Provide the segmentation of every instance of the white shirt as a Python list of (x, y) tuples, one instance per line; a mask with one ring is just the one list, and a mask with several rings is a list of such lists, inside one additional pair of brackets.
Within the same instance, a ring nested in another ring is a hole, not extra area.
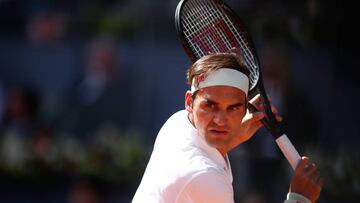
[(187, 118), (187, 112), (183, 110), (171, 116), (161, 129), (157, 137), (151, 157), (140, 185), (133, 199), (132, 203), (198, 203), (202, 202), (207, 203), (233, 203), (232, 175), (228, 157), (224, 158), (219, 151), (214, 148), (209, 146), (204, 139), (199, 135), (196, 130)]
[[(139, 186), (131, 203), (234, 203), (232, 181), (233, 181), (231, 169), (228, 157), (224, 158), (218, 150), (208, 145), (203, 137), (199, 135), (188, 119), (186, 110), (181, 110), (170, 117), (162, 127), (157, 136), (151, 157)], [(287, 200), (286, 202), (293, 202)]]

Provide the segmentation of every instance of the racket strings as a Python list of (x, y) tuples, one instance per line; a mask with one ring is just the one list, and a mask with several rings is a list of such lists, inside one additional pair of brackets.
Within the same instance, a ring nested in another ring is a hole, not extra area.
[(210, 8), (215, 14), (216, 12), (216, 17), (219, 19), (223, 19), (226, 24), (226, 29), (230, 29), (230, 31), (234, 36), (235, 34), (235, 39), (240, 46), (241, 50), (244, 54), (244, 60), (248, 67), (252, 67), (248, 70), (251, 72), (250, 76), (251, 84), (255, 85), (258, 78), (257, 66), (255, 63), (254, 57), (250, 48), (249, 47), (247, 42), (241, 31), (239, 31), (233, 22), (229, 18), (229, 17), (222, 12), (221, 13), (222, 9), (219, 5), (217, 5), (216, 6), (214, 2), (212, 2), (212, 6)]
[[(246, 43), (237, 42), (237, 39), (232, 36), (225, 36), (224, 31), (229, 31), (234, 35), (239, 33), (234, 32), (234, 25), (231, 30), (228, 28), (231, 26), (225, 26), (221, 19), (225, 19), (225, 16), (218, 10), (221, 9), (214, 4), (212, 2), (211, 6), (208, 1), (198, 2), (200, 1), (188, 1), (185, 7), (189, 7), (192, 9), (185, 8), (184, 10), (189, 12), (190, 14), (184, 16), (188, 16), (190, 18), (182, 18), (190, 25), (187, 30), (187, 35), (188, 33), (187, 37), (190, 42), (194, 41), (192, 36), (196, 36), (197, 33), (200, 37), (206, 31), (211, 31), (213, 39), (216, 38), (217, 45), (222, 49), (218, 51), (227, 51), (230, 49), (238, 44), (244, 44)], [(232, 43), (229, 42), (228, 37), (232, 38)], [(206, 45), (210, 44), (206, 42), (201, 42)], [(223, 44), (218, 42), (222, 42), (227, 46), (222, 46)], [(208, 28), (205, 30), (201, 30), (201, 28)], [(216, 51), (218, 47), (213, 46)], [(219, 27), (223, 29), (215, 29)], [(201, 22), (206, 21), (206, 24)], [(214, 35), (215, 32), (218, 35)], [(211, 38), (205, 38), (211, 40)], [(213, 45), (215, 43), (209, 43)], [(198, 23), (193, 23), (196, 21)], [(221, 39), (218, 38), (219, 35)], [(234, 44), (236, 40), (236, 45)], [(203, 13), (204, 15), (200, 15)], [(195, 41), (198, 42), (199, 40)]]
[[(242, 44), (243, 51), (245, 55), (244, 60), (248, 66), (256, 66), (254, 63), (253, 57), (246, 43), (236, 29), (229, 19), (220, 12), (214, 8), (215, 5), (208, 6), (207, 8), (211, 8), (211, 10), (207, 9), (203, 10), (202, 11), (200, 5), (196, 5), (192, 4), (193, 8), (199, 8), (197, 9), (191, 9), (195, 12), (190, 13), (198, 19), (200, 19), (196, 25), (200, 24), (203, 20), (201, 19), (208, 19), (212, 16), (214, 20), (207, 20), (205, 26), (212, 29), (211, 33), (217, 32), (217, 35), (212, 34), (213, 38), (217, 38), (217, 48), (215, 45), (214, 41), (210, 38), (203, 39), (199, 39), (195, 40), (198, 44), (200, 40), (203, 43), (199, 45), (205, 47), (204, 44), (207, 46), (210, 45), (213, 51), (227, 51), (233, 47), (229, 41), (228, 41), (227, 37), (233, 38), (231, 42), (237, 41), (237, 44)], [(252, 72), (249, 79), (252, 81), (252, 85), (256, 83), (258, 77), (257, 76), (256, 67), (254, 67), (249, 71)], [(226, 30), (230, 31), (234, 35), (236, 35), (238, 39), (231, 36), (226, 37), (223, 31), (227, 31)], [(228, 25), (226, 27), (223, 22), (215, 24), (215, 21), (219, 21), (223, 17), (222, 19), (225, 19), (229, 22), (224, 22)], [(194, 40), (190, 34), (187, 39), (191, 42)], [(199, 13), (204, 13), (207, 15), (200, 16)], [(223, 29), (213, 29), (213, 28), (221, 27)], [(192, 43), (194, 48), (196, 45), (196, 43)], [(218, 36), (222, 37), (219, 42)], [(190, 33), (197, 33), (194, 31)], [(216, 15), (212, 15), (213, 12)], [(219, 44), (220, 42), (225, 44)], [(221, 50), (218, 49), (220, 46)], [(213, 26), (208, 26), (211, 24)], [(201, 40), (208, 40), (204, 41)], [(196, 48), (199, 49), (199, 47)]]
[[(200, 42), (204, 42), (207, 35), (197, 35), (195, 34), (199, 33), (201, 33), (201, 30), (203, 23), (206, 19), (199, 15), (201, 11), (199, 11), (199, 6), (193, 3), (197, 3), (193, 1), (189, 1), (187, 5), (185, 7), (187, 8), (184, 8), (184, 12), (187, 12), (182, 16), (187, 16), (182, 19), (185, 21), (184, 25), (186, 37), (188, 41), (196, 52), (197, 58), (199, 58), (204, 55), (205, 55), (204, 50), (200, 48), (205, 45), (207, 44), (203, 43), (198, 45), (196, 43), (192, 43), (192, 39), (195, 35), (197, 36), (197, 41)], [(189, 8), (193, 8), (194, 9), (189, 9)]]
[(253, 54), (245, 40), (244, 40), (242, 36), (235, 27), (233, 23), (226, 17), (226, 23), (232, 27), (230, 28), (235, 35), (236, 35), (236, 39), (238, 39), (240, 46), (241, 50), (244, 54), (244, 60), (248, 67), (250, 67), (249, 70), (251, 74), (250, 75), (251, 84), (254, 86), (255, 86), (256, 82), (258, 79), (258, 66), (255, 62)]
[[(183, 10), (184, 14), (182, 15), (182, 19), (184, 27), (184, 34), (198, 58), (208, 53), (203, 52), (226, 52), (237, 45), (239, 45), (244, 55), (244, 61), (249, 68), (250, 73), (251, 88), (255, 85), (258, 79), (257, 64), (256, 64), (251, 50), (248, 45), (248, 44), (243, 35), (232, 21), (222, 11), (221, 7), (212, 2), (206, 1), (188, 1)], [(226, 35), (226, 32), (231, 32), (231, 34)]]
[[(204, 51), (210, 52), (212, 51), (219, 52), (223, 52), (227, 51), (231, 47), (231, 43), (227, 40), (223, 33), (221, 29), (213, 29), (217, 27), (222, 23), (217, 23), (212, 19), (217, 19), (213, 15), (206, 7), (210, 8), (211, 6), (206, 5), (206, 1), (204, 2), (192, 1), (188, 5), (191, 9), (184, 9), (190, 12), (186, 16), (189, 18), (183, 18), (187, 23), (188, 21), (190, 26), (186, 27), (188, 32), (187, 33), (187, 39), (194, 47), (199, 46), (195, 49), (200, 49), (201, 55), (197, 57), (204, 55)], [(207, 35), (200, 34), (205, 33), (206, 31)]]
[[(224, 32), (227, 28), (222, 22), (220, 16), (219, 18), (219, 13), (218, 11), (214, 9), (214, 4), (213, 6), (209, 6), (210, 9), (204, 9), (204, 10), (208, 16), (210, 16), (209, 20), (211, 23), (211, 29), (213, 29), (217, 34), (217, 36), (220, 36), (220, 41), (219, 39), (218, 43), (222, 43), (220, 45), (222, 49), (220, 51), (225, 52), (223, 51), (227, 51), (233, 47), (234, 40), (230, 38), (230, 39), (233, 43), (232, 44), (226, 36)], [(217, 29), (218, 27), (223, 28), (221, 29)], [(211, 14), (213, 13), (214, 15)], [(214, 12), (211, 12), (212, 11)], [(214, 18), (211, 18), (212, 17)]]
[[(207, 18), (200, 14), (204, 11), (201, 9), (201, 5), (195, 4), (199, 2), (197, 2), (191, 1), (192, 4), (187, 5), (193, 9), (185, 9), (185, 10), (189, 11), (188, 15), (185, 15), (189, 17), (184, 19), (187, 23), (188, 21), (190, 26), (186, 28), (188, 32), (187, 39), (191, 44), (197, 51), (198, 55), (196, 56), (199, 58), (207, 53), (203, 53), (207, 51), (209, 51), (208, 52), (212, 50), (219, 51), (215, 45), (215, 41), (208, 35), (202, 35), (198, 33), (207, 32), (202, 30), (204, 29), (209, 30), (210, 26), (209, 26), (211, 22)], [(210, 44), (206, 42), (211, 41)], [(197, 43), (193, 43), (194, 40)], [(220, 39), (216, 39), (214, 40), (218, 40)]]

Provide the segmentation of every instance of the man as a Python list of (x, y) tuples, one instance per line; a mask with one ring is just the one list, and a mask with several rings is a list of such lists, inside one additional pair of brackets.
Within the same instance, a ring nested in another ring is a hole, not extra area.
[[(247, 96), (249, 85), (248, 71), (234, 54), (212, 54), (201, 58), (190, 67), (187, 74), (187, 79), (191, 89), (185, 93), (185, 104), (186, 110), (182, 110), (171, 116), (161, 129), (157, 137), (151, 157), (140, 185), (133, 199), (132, 203), (233, 203), (232, 173), (227, 153), (232, 149), (251, 138), (262, 125), (261, 120), (265, 116), (263, 112), (251, 113), (247, 111)], [(310, 164), (309, 158), (303, 157), (299, 163), (291, 182), (290, 189), (286, 203), (305, 203), (314, 202), (318, 199), (322, 185), (322, 181), (314, 164)], [(260, 109), (259, 96), (249, 101)]]

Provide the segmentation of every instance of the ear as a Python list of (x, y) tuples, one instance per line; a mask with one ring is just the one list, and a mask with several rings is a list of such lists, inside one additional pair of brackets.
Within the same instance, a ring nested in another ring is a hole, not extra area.
[(185, 97), (185, 106), (186, 110), (190, 113), (192, 113), (193, 100), (191, 96), (191, 92), (188, 90), (187, 92), (186, 90)]

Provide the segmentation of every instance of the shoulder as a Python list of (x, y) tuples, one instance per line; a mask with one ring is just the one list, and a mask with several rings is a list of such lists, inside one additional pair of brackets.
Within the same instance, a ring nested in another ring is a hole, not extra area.
[(179, 122), (183, 123), (181, 124), (187, 124), (184, 122), (188, 122), (187, 119), (187, 114), (188, 114), (186, 110), (181, 110), (179, 111), (178, 111), (171, 115), (167, 120), (164, 125), (164, 126), (169, 125), (173, 125), (180, 124)]
[(156, 149), (158, 145), (165, 147), (166, 149), (175, 147), (186, 140), (186, 138), (192, 134), (192, 127), (190, 123), (187, 119), (187, 111), (183, 110), (180, 110), (169, 117), (165, 123), (163, 125), (158, 133), (155, 143), (155, 147)]

